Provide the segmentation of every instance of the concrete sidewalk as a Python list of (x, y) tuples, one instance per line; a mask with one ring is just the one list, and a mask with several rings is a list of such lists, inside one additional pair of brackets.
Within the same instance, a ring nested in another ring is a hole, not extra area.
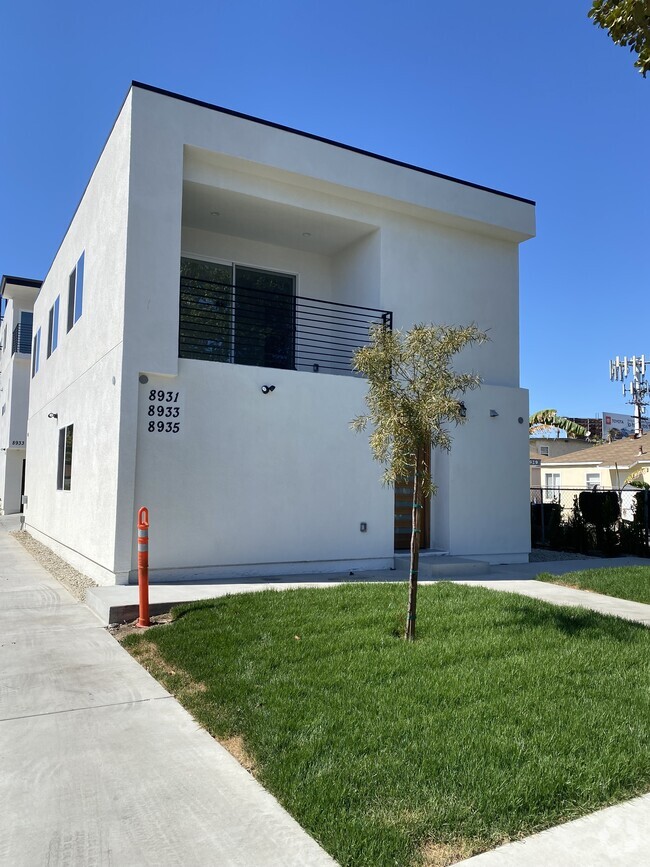
[(19, 543), (0, 530), (0, 864), (13, 867), (125, 865), (252, 867), (333, 867), (334, 862), (277, 803), (104, 629), (99, 620), (32, 559)]
[(650, 794), (600, 811), (457, 863), (456, 867), (648, 867), (650, 863)]

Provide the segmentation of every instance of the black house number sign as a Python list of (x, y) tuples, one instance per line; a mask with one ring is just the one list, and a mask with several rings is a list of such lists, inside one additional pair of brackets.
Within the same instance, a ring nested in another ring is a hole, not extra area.
[(180, 392), (176, 390), (149, 389), (145, 406), (146, 429), (149, 434), (167, 434), (176, 435), (181, 432), (182, 420), (182, 397)]

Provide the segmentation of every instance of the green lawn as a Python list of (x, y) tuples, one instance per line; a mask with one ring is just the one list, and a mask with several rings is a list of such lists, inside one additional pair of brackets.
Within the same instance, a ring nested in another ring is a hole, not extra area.
[(537, 580), (559, 584), (593, 591), (615, 597), (650, 604), (650, 566), (629, 566), (612, 568), (594, 569), (572, 572), (562, 575), (554, 575), (543, 573), (537, 576)]
[(358, 867), (440, 865), (650, 790), (650, 629), (580, 609), (560, 608), (511, 594), (443, 583), (419, 588), (418, 641), (408, 645), (399, 638), (406, 602), (405, 584), (348, 585), (335, 588), (249, 593), (177, 608), (174, 623), (125, 638), (125, 645), (173, 692), (209, 731), (253, 763), (255, 775), (340, 864)]

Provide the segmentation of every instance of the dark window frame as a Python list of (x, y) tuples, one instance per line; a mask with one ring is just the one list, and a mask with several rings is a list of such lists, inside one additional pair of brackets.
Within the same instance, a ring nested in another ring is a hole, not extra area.
[(48, 334), (47, 343), (46, 358), (49, 358), (51, 355), (53, 350), (52, 345), (54, 318), (54, 305), (50, 309), (48, 316)]
[(74, 425), (71, 424), (59, 429), (58, 454), (57, 479), (57, 490), (67, 491), (71, 490), (72, 461), (73, 445), (73, 431)]
[(47, 347), (46, 358), (49, 358), (56, 349), (58, 345), (59, 315), (60, 296), (57, 296), (54, 303), (50, 309), (48, 317), (48, 328)]
[(68, 296), (67, 325), (67, 332), (70, 332), (74, 324), (75, 301), (76, 287), (76, 275), (77, 271), (76, 265), (69, 277)]
[(33, 337), (32, 367), (32, 379), (38, 371), (40, 364), (40, 354), (41, 332), (41, 328), (39, 327)]
[(67, 326), (66, 332), (69, 332), (81, 316), (83, 312), (83, 300), (85, 261), (85, 252), (82, 253), (69, 278), (68, 291)]

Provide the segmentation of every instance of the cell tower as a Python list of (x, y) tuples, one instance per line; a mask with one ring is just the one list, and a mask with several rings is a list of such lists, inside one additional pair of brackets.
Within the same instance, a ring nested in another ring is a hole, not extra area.
[[(642, 431), (642, 420), (650, 391), (650, 387), (645, 378), (647, 362), (644, 355), (638, 356), (634, 355), (629, 358), (616, 356), (614, 361), (610, 360), (610, 381), (621, 381), (623, 396), (629, 395), (630, 399), (626, 401), (635, 407), (635, 435), (640, 435)], [(627, 378), (631, 376), (630, 382), (626, 383)]]

